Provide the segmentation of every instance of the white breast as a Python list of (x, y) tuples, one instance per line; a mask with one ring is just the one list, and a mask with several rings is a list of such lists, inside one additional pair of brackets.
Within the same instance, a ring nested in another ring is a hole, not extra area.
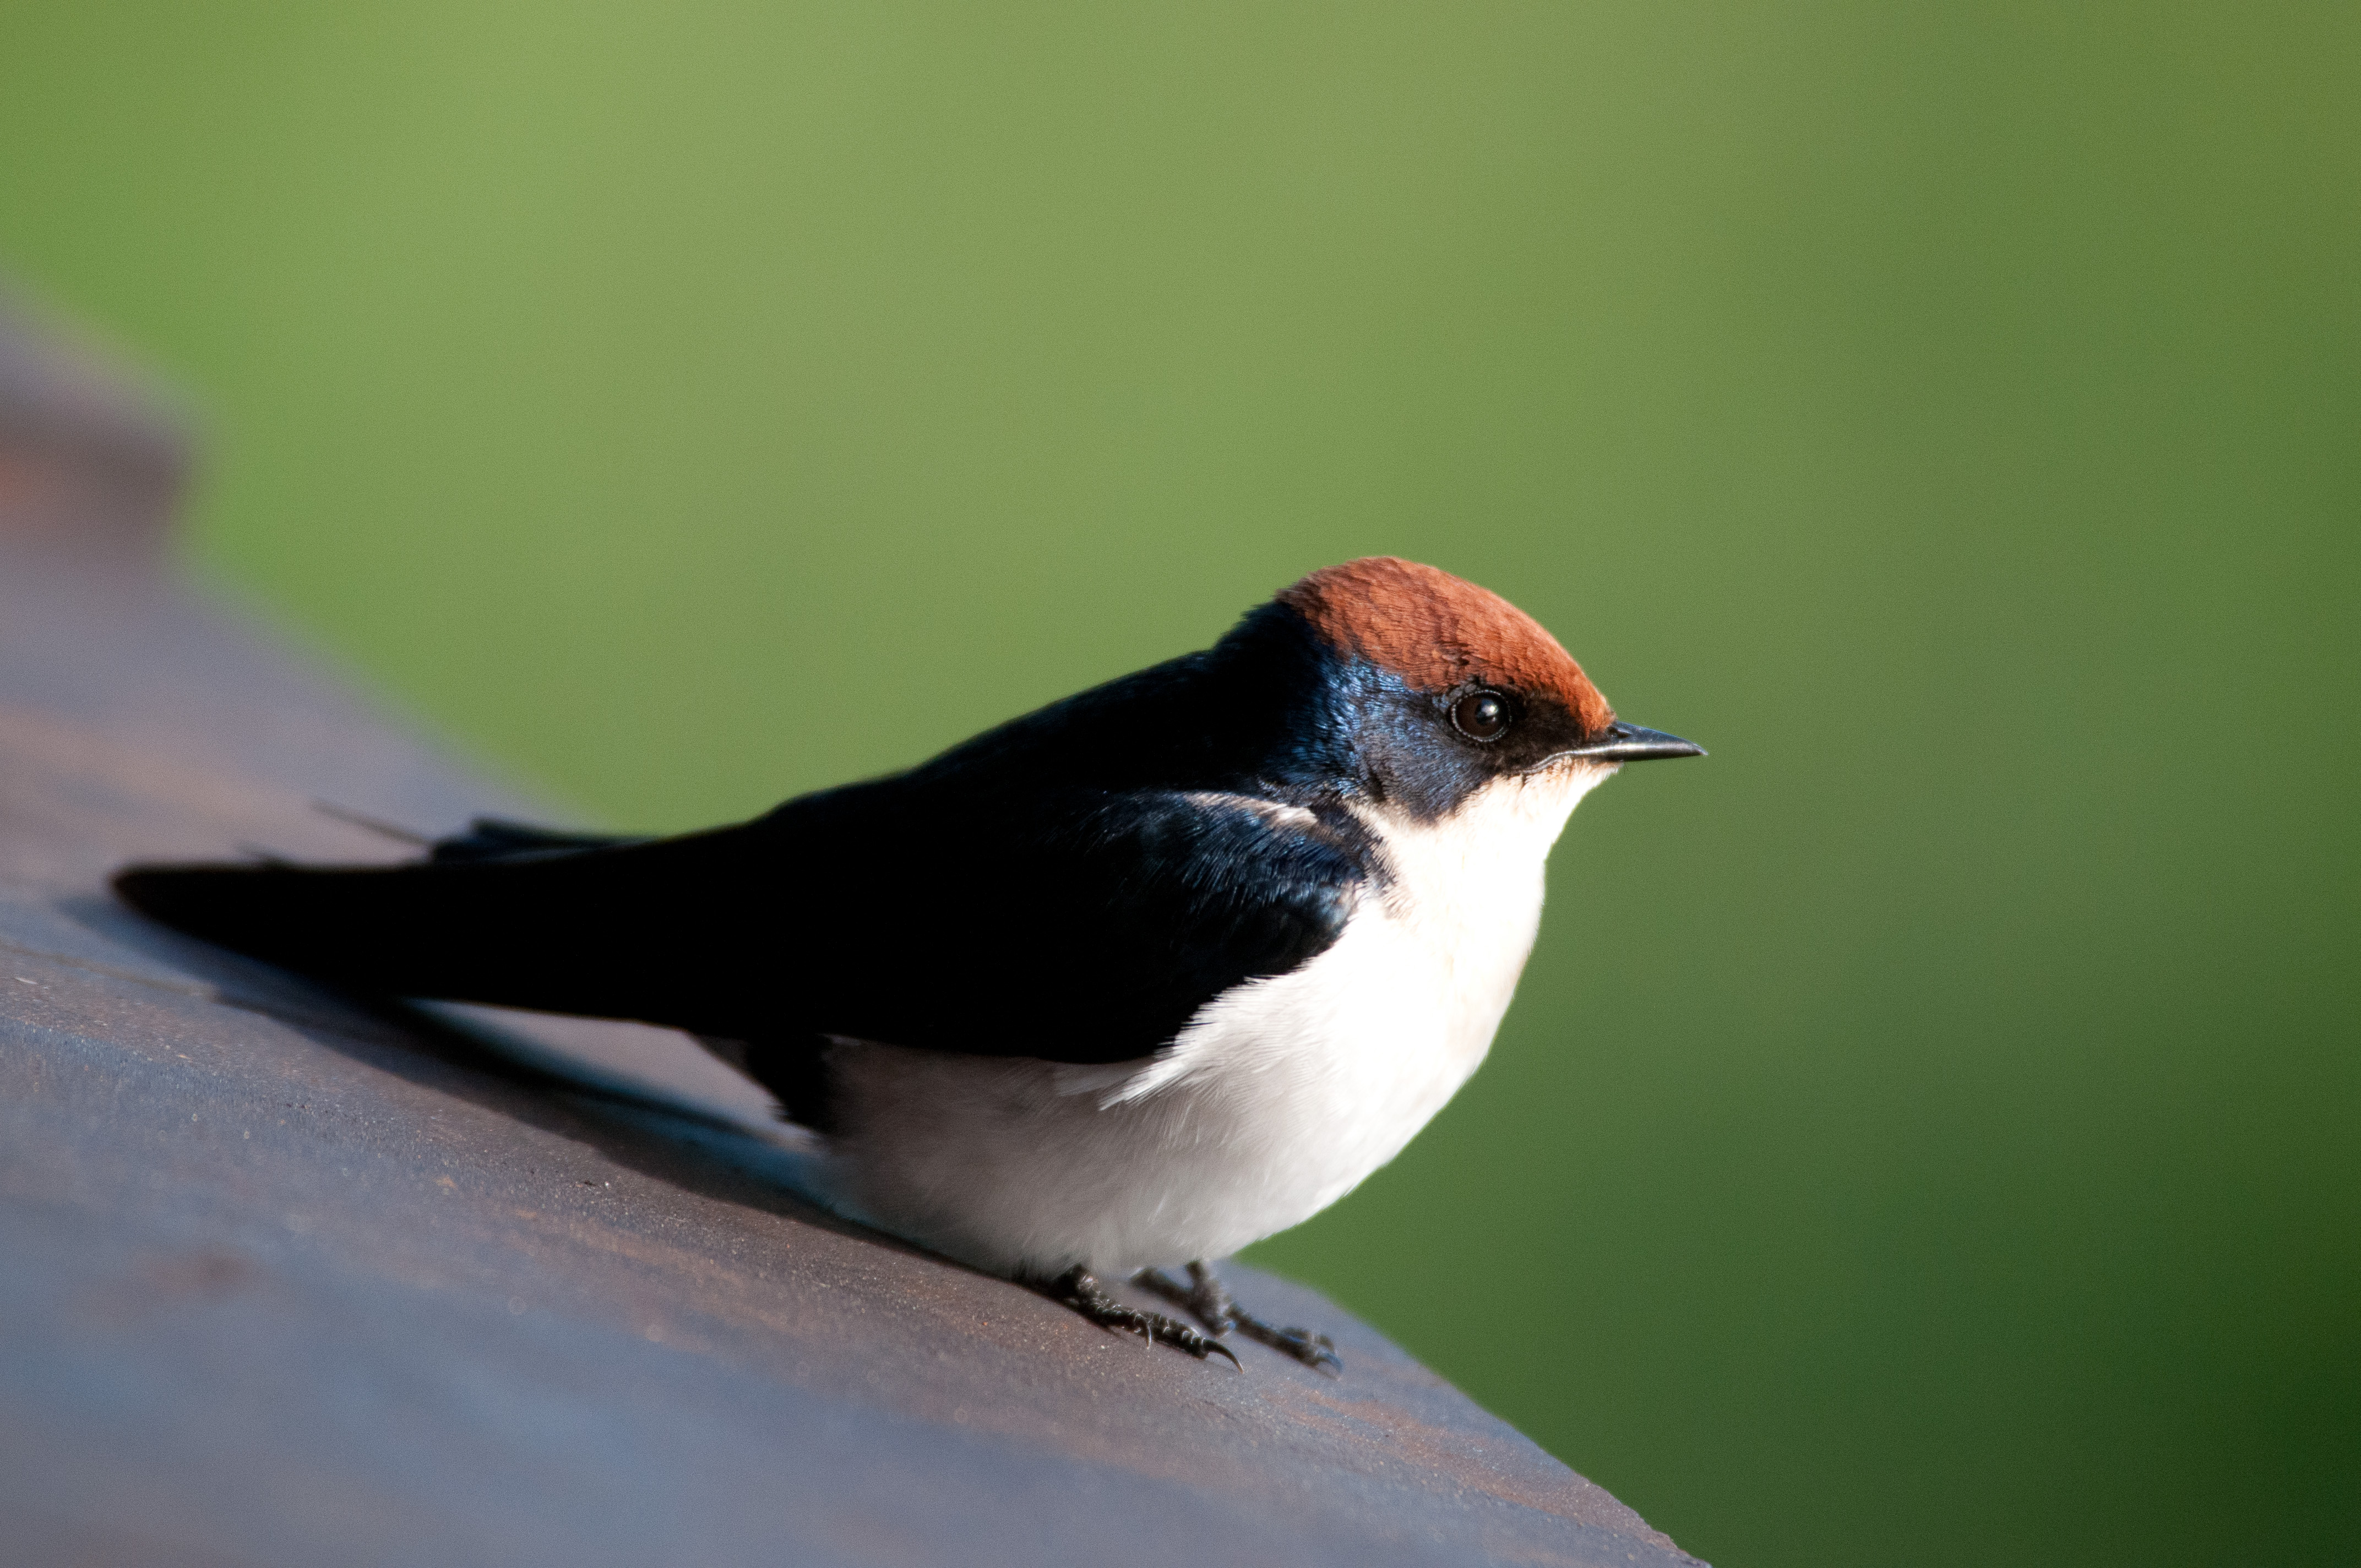
[(1109, 1273), (1223, 1255), (1320, 1212), (1398, 1153), (1483, 1060), (1539, 926), (1545, 855), (1576, 803), (1612, 769), (1576, 763), (1532, 778), (1499, 780), (1446, 819), (1424, 825), (1374, 810), (1363, 817), (1381, 841), (1391, 881), (1365, 894), (1336, 944), (1291, 974), (1238, 986), (1208, 1004), (1169, 1048), (1144, 1061), (1093, 1067), (964, 1057), (844, 1040), (832, 1054), (840, 1120), (829, 1197), (849, 1212), (994, 1271), (1053, 1274), (1078, 1262)]

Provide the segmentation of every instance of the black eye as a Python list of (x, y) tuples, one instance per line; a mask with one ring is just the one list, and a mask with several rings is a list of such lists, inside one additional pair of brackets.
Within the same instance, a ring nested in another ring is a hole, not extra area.
[(1511, 711), (1506, 700), (1496, 692), (1478, 691), (1459, 698), (1451, 710), (1451, 718), (1455, 727), (1469, 739), (1481, 742), (1495, 741), (1506, 733), (1512, 721)]

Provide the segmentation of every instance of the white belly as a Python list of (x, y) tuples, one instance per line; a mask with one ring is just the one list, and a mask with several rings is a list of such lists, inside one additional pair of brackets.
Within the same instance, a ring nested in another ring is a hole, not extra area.
[(844, 1040), (831, 1053), (840, 1125), (828, 1181), (838, 1206), (884, 1228), (995, 1272), (1050, 1275), (1079, 1263), (1110, 1274), (1224, 1255), (1323, 1210), (1398, 1153), (1482, 1062), (1538, 928), (1545, 853), (1579, 796), (1612, 771), (1583, 765), (1532, 780), (1498, 782), (1442, 824), (1418, 825), (1371, 815), (1394, 876), (1389, 889), (1366, 893), (1336, 944), (1291, 974), (1241, 985), (1207, 1004), (1170, 1047), (1147, 1059), (1097, 1067), (969, 1057)]

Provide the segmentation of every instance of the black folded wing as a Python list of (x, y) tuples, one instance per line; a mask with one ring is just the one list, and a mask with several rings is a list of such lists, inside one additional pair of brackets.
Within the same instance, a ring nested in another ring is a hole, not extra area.
[(1246, 981), (1289, 972), (1335, 941), (1364, 883), (1363, 849), (1348, 822), (1238, 796), (1092, 792), (962, 801), (903, 776), (796, 800), (755, 822), (678, 838), (589, 843), (500, 826), (510, 840), (471, 833), (468, 851), (394, 868), (133, 867), (115, 881), (126, 902), (176, 928), (355, 990), (628, 1018), (746, 1040), (829, 1033), (951, 1051), (1100, 1063), (1140, 1057), (1170, 1040), (1208, 1000)]

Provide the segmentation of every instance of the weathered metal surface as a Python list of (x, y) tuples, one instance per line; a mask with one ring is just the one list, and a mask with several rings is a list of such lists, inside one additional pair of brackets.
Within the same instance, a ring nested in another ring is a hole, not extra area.
[[(1314, 1294), (1241, 1267), (1233, 1281), (1259, 1310), (1333, 1332), (1348, 1366), (1335, 1380), (1243, 1343), (1244, 1373), (1103, 1333), (1041, 1299), (815, 1214), (768, 1178), (781, 1157), (760, 1092), (674, 1034), (619, 1025), (522, 1023), (508, 1047), (395, 1010), (374, 1010), (145, 926), (103, 896), (103, 874), (126, 858), (237, 852), (370, 857), (395, 848), (311, 803), (431, 827), (518, 806), (169, 584), (135, 544), (170, 460), (158, 422), (127, 418), (125, 459), (111, 470), (104, 398), (29, 422), (44, 361), (17, 336), (1, 410), (0, 683), (0, 1532), (10, 1562), (139, 1563), (1686, 1563), (1635, 1515)], [(80, 463), (103, 470), (94, 483), (42, 471)]]

